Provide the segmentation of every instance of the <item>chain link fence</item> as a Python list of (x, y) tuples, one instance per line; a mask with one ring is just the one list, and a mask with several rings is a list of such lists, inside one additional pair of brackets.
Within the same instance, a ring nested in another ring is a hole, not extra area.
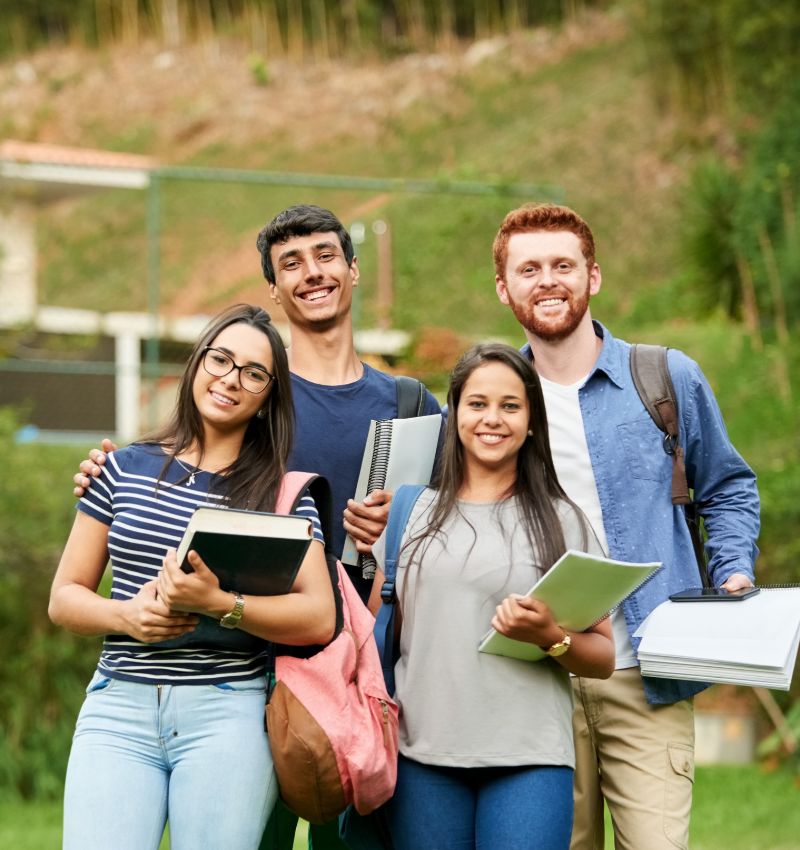
[[(13, 277), (14, 299), (32, 305), (28, 316), (0, 323), (0, 405), (14, 405), (23, 424), (19, 440), (92, 441), (105, 434), (126, 441), (156, 426), (173, 404), (176, 384), (191, 345), (208, 317), (237, 300), (265, 304), (280, 327), (284, 317), (270, 300), (255, 246), (256, 232), (280, 210), (295, 203), (315, 203), (333, 209), (352, 234), (362, 275), (353, 308), (357, 345), (363, 356), (390, 362), (407, 351), (410, 338), (423, 327), (450, 328), (457, 334), (502, 334), (502, 311), (485, 309), (494, 302), (490, 248), (492, 235), (506, 210), (529, 199), (560, 199), (561, 191), (551, 186), (276, 173), (224, 169), (152, 168), (142, 191), (111, 188), (86, 195), (92, 169), (71, 169), (70, 185), (54, 195), (38, 176), (35, 192), (24, 193), (17, 179), (12, 192), (0, 178), (0, 214), (17, 225), (20, 209), (32, 227), (36, 272)], [(15, 243), (5, 245), (4, 270), (14, 266)], [(0, 283), (0, 306), (9, 299), (9, 283)]]

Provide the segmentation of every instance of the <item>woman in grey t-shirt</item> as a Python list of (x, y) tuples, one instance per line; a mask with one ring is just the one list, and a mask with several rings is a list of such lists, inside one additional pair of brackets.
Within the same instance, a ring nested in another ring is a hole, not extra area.
[[(402, 613), (399, 659), (396, 666), (396, 696), (401, 707), (400, 758), (396, 793), (388, 808), (395, 850), (454, 848), (567, 850), (572, 825), (572, 777), (574, 764), (569, 673), (607, 678), (614, 668), (614, 648), (607, 620), (579, 634), (561, 628), (545, 604), (517, 594), (528, 589), (567, 548), (588, 549), (590, 534), (578, 509), (568, 500), (558, 482), (550, 453), (545, 408), (538, 379), (526, 359), (508, 345), (478, 345), (462, 357), (453, 373), (448, 398), (449, 416), (441, 469), (435, 489), (426, 490), (416, 504), (404, 534), (398, 566), (397, 586)], [(477, 645), (490, 622), (502, 634), (540, 646), (552, 657), (537, 663), (478, 653)], [(380, 565), (385, 549), (382, 537), (373, 549)]]

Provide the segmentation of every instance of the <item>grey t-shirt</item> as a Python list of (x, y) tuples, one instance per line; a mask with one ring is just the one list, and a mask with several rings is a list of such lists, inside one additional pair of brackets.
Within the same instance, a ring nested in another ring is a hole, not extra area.
[[(421, 763), (461, 767), (535, 765), (575, 765), (571, 723), (572, 701), (568, 673), (554, 661), (527, 662), (477, 652), (478, 643), (489, 628), (496, 605), (512, 592), (526, 593), (543, 572), (527, 534), (516, 498), (496, 504), (460, 502), (438, 536), (421, 549), (421, 568), (412, 544), (399, 557), (397, 589), (403, 614), (399, 659), (395, 669), (397, 698), (400, 705), (400, 752)], [(566, 503), (558, 505), (568, 549), (586, 548), (579, 519)], [(426, 526), (435, 495), (433, 490), (424, 491), (412, 512), (403, 541)], [(385, 543), (383, 535), (372, 548), (379, 565), (383, 565)], [(590, 550), (597, 549), (591, 534)], [(415, 562), (408, 567), (410, 554)]]

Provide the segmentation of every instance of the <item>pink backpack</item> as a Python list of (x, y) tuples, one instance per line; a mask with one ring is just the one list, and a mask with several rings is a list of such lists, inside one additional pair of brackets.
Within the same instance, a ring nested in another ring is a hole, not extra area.
[[(398, 743), (398, 708), (387, 692), (373, 631), (375, 620), (364, 605), (340, 563), (326, 551), (332, 581), (338, 590), (337, 613), (337, 634), (328, 645), (306, 658), (279, 653), (276, 658), (276, 682), (267, 706), (267, 729), (281, 797), (290, 809), (311, 823), (326, 823), (340, 814), (351, 804), (359, 814), (369, 814), (391, 797), (396, 783)], [(326, 540), (330, 540), (330, 489), (326, 480), (310, 473), (289, 472), (283, 480), (276, 507), (277, 513), (290, 513), (306, 489), (313, 489)]]

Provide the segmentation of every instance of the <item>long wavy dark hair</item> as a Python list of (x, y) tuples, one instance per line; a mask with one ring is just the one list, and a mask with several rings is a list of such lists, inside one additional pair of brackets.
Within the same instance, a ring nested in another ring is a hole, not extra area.
[(205, 438), (202, 420), (193, 399), (193, 383), (206, 349), (226, 327), (236, 324), (244, 324), (259, 330), (268, 338), (272, 352), (274, 381), (262, 409), (264, 416), (254, 416), (248, 424), (239, 455), (228, 468), (220, 471), (215, 490), (226, 494), (228, 506), (270, 511), (274, 508), (281, 480), (286, 471), (287, 459), (293, 444), (295, 421), (287, 356), (284, 344), (268, 313), (262, 308), (247, 304), (237, 304), (224, 311), (209, 323), (194, 346), (180, 382), (176, 407), (169, 421), (164, 427), (142, 439), (140, 443), (161, 445), (171, 454), (161, 472), (162, 478), (173, 457), (195, 445), (199, 450), (201, 462), (205, 451)]
[(556, 506), (559, 500), (566, 502), (582, 517), (581, 511), (567, 496), (558, 480), (551, 455), (546, 412), (539, 378), (528, 361), (515, 349), (504, 344), (487, 343), (474, 346), (461, 357), (452, 372), (448, 394), (448, 414), (442, 457), (433, 486), (437, 493), (426, 527), (411, 537), (403, 547), (411, 547), (409, 562), (415, 559), (421, 546), (440, 534), (450, 514), (458, 510), (458, 495), (465, 481), (464, 449), (458, 434), (458, 407), (465, 384), (475, 370), (489, 363), (500, 363), (509, 367), (522, 381), (529, 408), (529, 428), (532, 434), (527, 437), (517, 454), (517, 472), (514, 482), (500, 501), (517, 496), (529, 539), (533, 541), (542, 569), (547, 570), (565, 551), (565, 541)]

